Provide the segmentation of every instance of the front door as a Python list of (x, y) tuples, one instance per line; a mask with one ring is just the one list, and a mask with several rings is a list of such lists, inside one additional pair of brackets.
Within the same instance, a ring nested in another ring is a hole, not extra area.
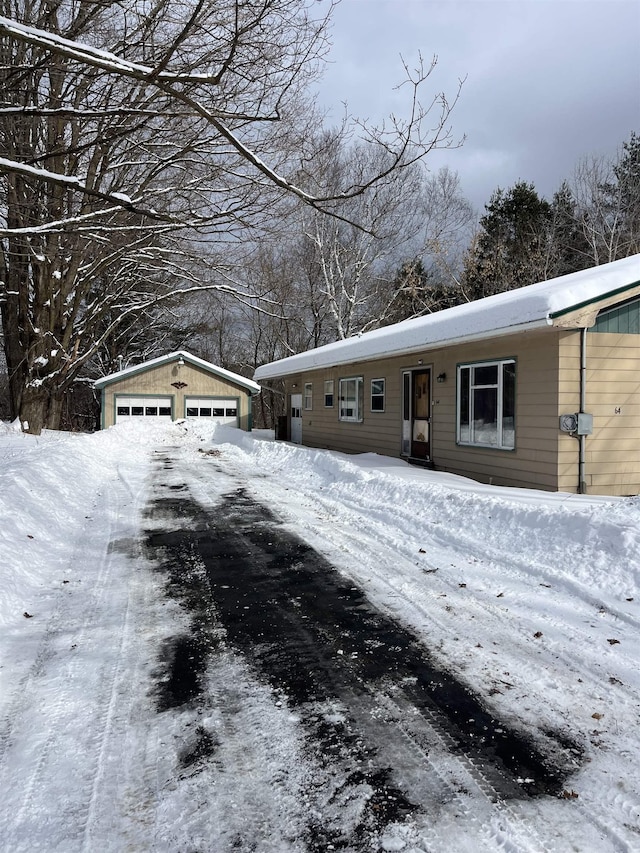
[(291, 425), (290, 434), (292, 443), (302, 444), (302, 393), (292, 394), (291, 399), (290, 417)]
[(431, 372), (429, 368), (405, 372), (403, 376), (403, 453), (413, 458), (425, 460), (430, 460), (431, 388)]

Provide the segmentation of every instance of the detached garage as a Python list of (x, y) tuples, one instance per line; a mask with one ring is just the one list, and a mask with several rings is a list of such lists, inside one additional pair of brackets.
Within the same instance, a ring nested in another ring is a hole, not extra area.
[(185, 351), (177, 351), (128, 368), (97, 380), (94, 386), (101, 391), (101, 423), (103, 428), (132, 419), (151, 418), (158, 420), (178, 420), (186, 418), (204, 418), (250, 431), (252, 426), (252, 398), (260, 392), (260, 386), (251, 380), (198, 358)]

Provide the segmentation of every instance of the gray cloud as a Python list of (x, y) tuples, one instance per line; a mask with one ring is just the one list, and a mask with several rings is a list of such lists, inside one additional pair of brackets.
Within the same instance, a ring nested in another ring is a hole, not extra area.
[(433, 169), (446, 164), (460, 174), (464, 193), (481, 210), (494, 188), (511, 186), (518, 178), (534, 183), (539, 192), (549, 197), (565, 177), (570, 177), (579, 159), (591, 154), (613, 155), (632, 130), (640, 131), (640, 3), (636, 0), (440, 0), (342, 0), (334, 15), (333, 46), (320, 90), (320, 100), (338, 119), (340, 102), (347, 100), (351, 112), (377, 122), (390, 113), (405, 114), (407, 90), (392, 88), (404, 77), (400, 56), (413, 65), (420, 51), (427, 60), (437, 54), (438, 64), (424, 91), (428, 97), (441, 90), (453, 98), (459, 79), (467, 77), (452, 121), (454, 135), (468, 137), (462, 149), (434, 154), (428, 162)]

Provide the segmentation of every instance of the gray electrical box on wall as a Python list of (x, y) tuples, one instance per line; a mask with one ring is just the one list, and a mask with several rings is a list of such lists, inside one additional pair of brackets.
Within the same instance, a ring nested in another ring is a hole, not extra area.
[(590, 435), (593, 431), (593, 415), (586, 413), (573, 413), (560, 415), (560, 431), (578, 435)]
[(559, 425), (561, 431), (569, 433), (575, 433), (577, 430), (577, 414), (565, 414), (560, 416)]
[(591, 435), (593, 432), (593, 415), (586, 413), (577, 413), (577, 435)]

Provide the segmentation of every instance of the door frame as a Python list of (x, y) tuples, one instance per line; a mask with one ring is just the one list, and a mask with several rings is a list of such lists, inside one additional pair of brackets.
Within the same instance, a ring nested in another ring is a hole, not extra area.
[(289, 414), (290, 420), (290, 439), (292, 443), (302, 444), (302, 415), (303, 395), (301, 391), (300, 393), (292, 393), (290, 396)]
[[(433, 365), (429, 364), (402, 370), (401, 381), (402, 396), (401, 401), (402, 430), (401, 435), (401, 456), (426, 462), (432, 462), (432, 444), (431, 440), (433, 403)], [(416, 419), (414, 411), (415, 407), (416, 377), (420, 374), (428, 374), (428, 413), (426, 418)], [(427, 433), (426, 442), (417, 442), (414, 437), (416, 420), (426, 421), (426, 424), (421, 424), (422, 430), (426, 425)], [(425, 444), (425, 448), (416, 448), (416, 444)], [(419, 453), (414, 452), (419, 449)]]

